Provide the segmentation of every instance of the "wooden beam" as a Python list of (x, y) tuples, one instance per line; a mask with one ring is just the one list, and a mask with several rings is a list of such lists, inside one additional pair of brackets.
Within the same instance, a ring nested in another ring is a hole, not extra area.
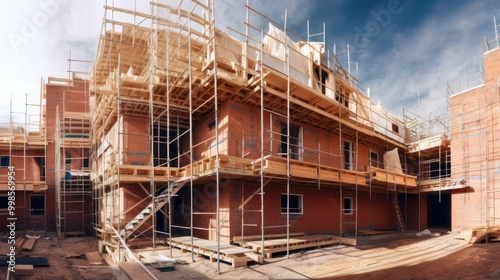
[[(321, 115), (331, 119), (344, 125), (354, 130), (358, 130), (361, 133), (371, 136), (375, 137), (377, 136), (375, 132), (366, 128), (357, 126), (356, 124), (350, 122), (343, 119), (342, 118), (327, 112), (309, 104), (294, 97), (290, 95), (290, 101), (304, 108)], [(286, 94), (266, 86), (265, 91), (286, 100), (288, 98)], [(404, 147), (404, 145), (395, 141), (390, 141), (393, 139), (386, 139), (390, 142), (395, 145), (399, 147)]]
[(257, 189), (254, 193), (247, 198), (238, 208), (239, 209), (243, 209), (244, 206), (264, 187), (273, 179), (269, 179), (265, 182), (264, 182), (263, 186), (258, 188)]
[(23, 250), (27, 250), (31, 251), (32, 250), (37, 239), (33, 238), (29, 238), (26, 242), (22, 247)]

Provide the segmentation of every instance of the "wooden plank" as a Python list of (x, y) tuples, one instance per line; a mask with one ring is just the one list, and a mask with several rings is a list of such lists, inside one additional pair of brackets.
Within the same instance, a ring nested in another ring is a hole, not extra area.
[(29, 238), (26, 242), (22, 247), (23, 250), (27, 250), (31, 251), (32, 250), (37, 239), (33, 238)]
[(340, 243), (343, 244), (354, 246), (358, 245), (357, 244), (357, 240), (353, 238), (341, 237), (340, 239)]
[(222, 261), (231, 263), (233, 267), (237, 267), (246, 266), (248, 262), (254, 259), (245, 254), (251, 253), (252, 250), (228, 244), (220, 244), (220, 254), (217, 253), (217, 242), (199, 238), (193, 238), (193, 246), (191, 246), (191, 237), (177, 237), (170, 240), (171, 245), (179, 248), (183, 251), (191, 251), (196, 253), (199, 255), (203, 255), (207, 257), (212, 261), (216, 261), (218, 257)]
[[(248, 197), (245, 200), (238, 208), (240, 209), (244, 209), (243, 208), (256, 194), (258, 194), (261, 189), (260, 187), (256, 189), (254, 193), (253, 193)], [(262, 188), (266, 186), (271, 180), (272, 179), (268, 179), (263, 185)]]
[(21, 264), (16, 264), (15, 267), (15, 275), (18, 276), (30, 276), (34, 275), (34, 270), (33, 265)]
[(22, 243), (23, 245), (24, 239), (23, 237), (20, 237), (16, 239), (15, 247), (17, 248), (21, 247)]
[(358, 230), (358, 234), (366, 236), (375, 235), (390, 233), (394, 233), (396, 231), (389, 231), (373, 230)]
[(411, 188), (417, 187), (416, 176), (405, 174), (394, 173), (394, 172), (379, 168), (368, 166), (368, 173), (367, 180), (373, 182), (396, 184), (398, 186), (413, 187)]
[(86, 258), (90, 264), (95, 265), (99, 265), (103, 263), (103, 259), (101, 255), (98, 251), (94, 251), (92, 252), (86, 252), (85, 254)]
[(135, 279), (148, 280), (150, 279), (153, 280), (153, 279), (138, 263), (134, 262), (121, 262), (120, 261), (119, 266), (131, 279)]
[[(356, 245), (356, 240), (351, 238), (347, 238), (343, 237), (341, 238), (335, 236), (318, 234), (319, 235), (312, 235), (300, 237), (285, 239), (287, 238), (264, 240), (264, 252), (267, 257), (271, 257), (272, 253), (286, 251), (287, 245), (288, 243), (290, 251), (291, 250), (322, 246), (339, 243), (350, 245)], [(262, 242), (248, 242), (244, 245), (251, 247), (256, 253), (262, 252)]]
[[(339, 243), (339, 241), (337, 240), (330, 240), (326, 241), (316, 242), (300, 244), (291, 246), (289, 246), (289, 250), (291, 251), (300, 249), (316, 247), (324, 246)], [(286, 251), (287, 247), (285, 245), (284, 247), (280, 247), (269, 249), (265, 249), (264, 252), (266, 256), (266, 258), (271, 258), (273, 253), (282, 252)]]
[[(233, 238), (233, 242), (239, 244), (246, 241), (250, 241), (261, 240), (262, 235), (249, 235), (247, 236), (234, 236)], [(284, 238), (288, 235), (285, 234), (266, 234), (265, 236), (264, 234), (264, 239)], [(305, 236), (305, 233), (301, 232), (298, 232), (294, 233), (289, 233), (289, 236), (292, 237), (301, 236)]]

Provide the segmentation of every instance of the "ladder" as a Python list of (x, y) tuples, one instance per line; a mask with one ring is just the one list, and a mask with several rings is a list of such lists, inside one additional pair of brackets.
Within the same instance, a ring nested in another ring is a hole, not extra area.
[(399, 204), (398, 199), (398, 195), (397, 191), (395, 191), (392, 196), (393, 198), (393, 203), (397, 218), (398, 218), (398, 228), (399, 232), (405, 232), (405, 227), (404, 222)]
[(140, 213), (131, 220), (119, 233), (121, 237), (127, 238), (131, 235), (142, 225), (155, 213), (160, 210), (163, 206), (169, 202), (172, 196), (173, 196), (181, 189), (184, 184), (183, 183), (179, 184), (175, 183), (169, 183), (169, 186), (140, 212)]

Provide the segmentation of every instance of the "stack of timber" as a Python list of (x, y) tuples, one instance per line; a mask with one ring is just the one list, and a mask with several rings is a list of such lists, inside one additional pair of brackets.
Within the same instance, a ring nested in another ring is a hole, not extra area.
[(488, 228), (484, 227), (480, 227), (471, 229), (463, 230), (459, 230), (455, 235), (455, 239), (462, 239), (474, 244), (481, 243), (492, 241), (500, 241), (500, 227), (497, 226), (493, 227)]

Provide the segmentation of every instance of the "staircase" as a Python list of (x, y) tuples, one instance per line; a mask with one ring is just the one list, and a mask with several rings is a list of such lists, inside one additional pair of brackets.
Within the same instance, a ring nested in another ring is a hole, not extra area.
[(135, 217), (131, 220), (119, 234), (126, 239), (131, 235), (152, 216), (156, 212), (169, 202), (171, 197), (177, 193), (182, 187), (185, 184), (170, 183), (168, 187), (149, 204)]
[(398, 199), (398, 193), (394, 191), (392, 196), (393, 198), (393, 203), (397, 218), (398, 218), (398, 228), (399, 232), (405, 232), (405, 227), (404, 222), (399, 204)]

